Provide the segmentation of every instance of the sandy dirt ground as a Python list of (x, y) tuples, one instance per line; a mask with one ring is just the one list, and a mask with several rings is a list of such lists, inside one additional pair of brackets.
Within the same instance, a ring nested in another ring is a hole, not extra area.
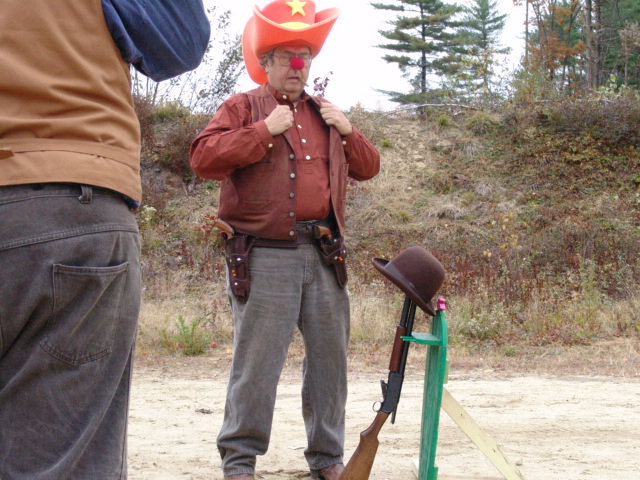
[[(578, 355), (552, 351), (544, 352), (536, 360), (472, 359), (452, 360), (447, 388), (468, 413), (500, 447), (527, 480), (634, 480), (640, 478), (640, 365), (639, 344), (635, 341), (607, 352), (607, 346), (583, 350)], [(222, 418), (230, 355), (228, 351), (201, 358), (173, 357), (140, 358), (135, 369), (129, 428), (129, 471), (131, 480), (222, 480), (215, 440)], [(265, 480), (310, 478), (304, 458), (305, 436), (301, 416), (299, 358), (292, 358), (285, 369), (279, 389), (271, 445), (266, 455), (258, 458), (256, 477)], [(370, 478), (394, 480), (415, 479), (411, 461), (419, 456), (423, 383), (422, 357), (414, 355), (408, 367), (395, 425), (387, 421), (379, 435), (380, 445)], [(440, 479), (472, 479), (483, 480), (504, 478), (454, 422), (442, 410), (436, 458)], [(360, 434), (374, 419), (373, 402), (381, 397), (379, 381), (386, 378), (386, 357), (353, 358), (350, 370), (350, 391), (347, 408), (346, 461), (356, 448)]]

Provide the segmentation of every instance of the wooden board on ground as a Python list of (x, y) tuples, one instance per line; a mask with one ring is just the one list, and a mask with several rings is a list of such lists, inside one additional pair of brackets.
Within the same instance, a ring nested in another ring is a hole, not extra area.
[(501, 451), (497, 444), (473, 419), (456, 400), (446, 388), (443, 388), (443, 394), (441, 407), (461, 429), (478, 447), (487, 458), (500, 472), (508, 480), (525, 480), (525, 478), (514, 463), (509, 460)]

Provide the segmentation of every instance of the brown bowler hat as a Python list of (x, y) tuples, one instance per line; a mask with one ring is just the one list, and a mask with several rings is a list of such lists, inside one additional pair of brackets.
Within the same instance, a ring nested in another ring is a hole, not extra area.
[(433, 316), (436, 312), (431, 302), (444, 281), (445, 274), (443, 266), (432, 254), (422, 247), (414, 246), (401, 251), (392, 261), (376, 258), (372, 260), (374, 266), (404, 292), (418, 306)]

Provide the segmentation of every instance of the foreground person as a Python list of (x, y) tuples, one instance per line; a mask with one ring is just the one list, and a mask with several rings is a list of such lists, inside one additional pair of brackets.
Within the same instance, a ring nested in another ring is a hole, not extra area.
[(141, 202), (139, 122), (134, 113), (129, 64), (158, 81), (197, 67), (209, 42), (210, 28), (201, 0), (156, 0), (150, 3), (133, 0), (49, 0), (41, 2), (3, 0), (0, 17), (0, 284), (0, 478), (4, 480), (106, 480), (127, 479), (126, 448), (127, 417), (133, 352), (140, 301), (140, 243), (134, 208)]
[(191, 165), (198, 176), (222, 180), (219, 214), (228, 232), (227, 259), (234, 324), (234, 350), (223, 424), (217, 440), (225, 480), (255, 479), (256, 455), (263, 455), (268, 449), (278, 382), (295, 328), (301, 330), (306, 354), (303, 364), (302, 407), (308, 442), (305, 455), (313, 478), (336, 480), (342, 470), (347, 389), (347, 352), (350, 322), (343, 238), (344, 234), (347, 175), (358, 180), (369, 180), (379, 172), (379, 152), (348, 120), (339, 108), (322, 99), (309, 96), (304, 90), (313, 58), (318, 54), (340, 12), (335, 8), (316, 12), (314, 2), (286, 1), (278, 0), (254, 11), (243, 34), (243, 53), (248, 72), (260, 87), (227, 99), (191, 147)]

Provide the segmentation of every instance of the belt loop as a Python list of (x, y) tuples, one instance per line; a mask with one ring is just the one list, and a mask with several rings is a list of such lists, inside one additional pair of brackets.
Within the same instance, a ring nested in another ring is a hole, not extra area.
[(90, 204), (92, 199), (92, 187), (87, 185), (81, 185), (81, 189), (82, 193), (78, 198), (81, 204)]

